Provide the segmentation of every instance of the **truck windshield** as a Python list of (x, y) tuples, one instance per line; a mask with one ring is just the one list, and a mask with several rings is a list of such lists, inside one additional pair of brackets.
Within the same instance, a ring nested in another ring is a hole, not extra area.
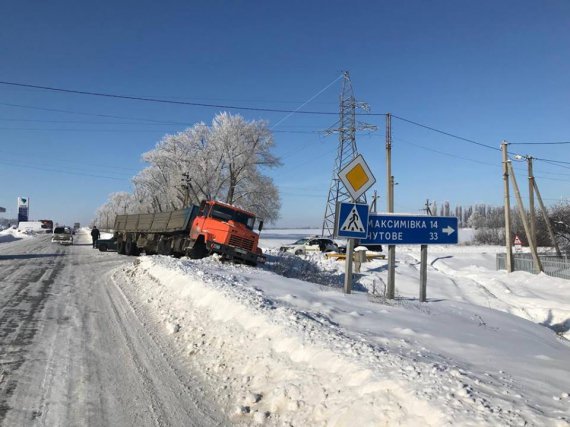
[(227, 207), (215, 204), (212, 208), (210, 215), (212, 218), (216, 218), (225, 221), (233, 220), (234, 221), (245, 225), (248, 229), (253, 230), (254, 223), (255, 221), (255, 217), (245, 214), (245, 213), (233, 210)]

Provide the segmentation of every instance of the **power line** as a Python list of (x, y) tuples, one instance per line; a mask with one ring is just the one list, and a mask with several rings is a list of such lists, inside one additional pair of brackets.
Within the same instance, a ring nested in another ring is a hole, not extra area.
[(181, 125), (189, 126), (189, 122), (165, 121), (157, 120), (146, 118), (142, 118), (122, 116), (112, 115), (107, 114), (89, 113), (83, 112), (49, 108), (25, 105), (9, 103), (0, 103), (0, 105), (4, 106), (43, 111), (55, 112), (59, 113), (79, 115), (107, 118), (126, 120), (144, 121), (149, 122), (160, 124)]
[(69, 124), (80, 124), (103, 125), (135, 125), (158, 126), (162, 126), (167, 123), (143, 123), (132, 121), (126, 122), (104, 121), (94, 121), (72, 120), (50, 120), (28, 119), (2, 118), (0, 118), (0, 121), (5, 122), (19, 122), (30, 123)]
[(534, 160), (541, 161), (551, 164), (555, 166), (566, 168), (568, 168), (568, 166), (563, 166), (566, 165), (570, 165), (570, 162), (561, 161), (548, 159), (533, 157)]
[(325, 115), (337, 115), (337, 112), (307, 111), (299, 111), (284, 109), (263, 108), (231, 105), (202, 103), (185, 101), (170, 100), (159, 98), (141, 97), (99, 92), (80, 90), (74, 90), (48, 86), (36, 85), (4, 81), (0, 81), (0, 84), (4, 85), (50, 91), (63, 93), (83, 95), (138, 101), (167, 104), (191, 106), (208, 108), (229, 109), (252, 111), (257, 111), (277, 113), (291, 113), (302, 114)]
[(392, 138), (392, 140), (403, 142), (410, 145), (415, 146), (424, 150), (433, 152), (450, 157), (468, 161), (488, 166), (499, 167), (498, 165), (487, 162), (480, 161), (465, 157), (459, 156), (449, 153), (434, 149), (417, 144), (411, 142), (401, 138)]
[[(138, 172), (140, 169), (129, 168), (121, 166), (110, 164), (105, 164), (89, 163), (73, 161), (69, 158), (62, 158), (60, 154), (55, 158), (51, 158), (49, 162), (62, 163), (68, 165), (72, 162), (74, 166), (84, 166), (88, 167), (112, 169), (114, 171), (118, 170), (123, 170), (133, 172)], [(43, 153), (34, 151), (33, 153), (25, 153), (25, 159), (33, 158), (37, 158), (45, 160), (47, 153), (43, 151)], [(0, 152), (3, 156), (3, 161), (8, 156), (16, 157), (17, 159), (21, 159), (23, 153), (17, 153), (4, 150), (0, 148)]]
[[(257, 111), (277, 113), (300, 114), (329, 115), (334, 115), (339, 114), (336, 112), (310, 111), (299, 111), (300, 107), (295, 110), (241, 106), (217, 104), (213, 104), (171, 100), (156, 98), (123, 95), (108, 93), (66, 89), (54, 87), (4, 81), (0, 81), (0, 84), (4, 85), (65, 93), (121, 99), (168, 104), (182, 105), (212, 108), (233, 109), (251, 111)], [(0, 105), (66, 113), (88, 115), (101, 117), (134, 120), (139, 120), (156, 123), (189, 126), (186, 122), (161, 121), (148, 119), (100, 114), (94, 114), (29, 106), (25, 106), (16, 104), (0, 103)], [(496, 147), (454, 134), (395, 115), (391, 115), (396, 119), (466, 142), (496, 151), (500, 151), (500, 148)], [(526, 144), (530, 145), (549, 144), (569, 144), (570, 142), (564, 141), (558, 142), (534, 143), (517, 143), (521, 145)], [(361, 116), (385, 116), (385, 113), (360, 113)], [(570, 162), (564, 162), (538, 158), (535, 160), (549, 161), (561, 164), (566, 164), (570, 165)], [(306, 133), (301, 131), (274, 131), (282, 133)], [(323, 90), (327, 89), (333, 83), (331, 83)], [(39, 129), (25, 129), (28, 130), (41, 130)], [(108, 131), (106, 130), (95, 130), (98, 131)]]
[[(39, 131), (43, 132), (48, 131), (67, 132), (65, 131), (74, 132), (111, 132), (122, 133), (126, 132), (143, 133), (163, 133), (167, 130), (155, 129), (103, 129), (81, 128), (27, 128), (5, 127), (0, 127), (0, 130), (15, 131)], [(277, 133), (302, 134), (308, 134), (317, 135), (321, 132), (317, 131), (285, 130), (273, 130), (270, 132)]]
[[(416, 144), (412, 142), (402, 138), (393, 138), (394, 141), (401, 142), (420, 148), (424, 150), (433, 152), (442, 155), (479, 164), (496, 168), (501, 168), (500, 164), (496, 164), (477, 160), (466, 157), (460, 156), (439, 150), (430, 148), (419, 144)], [(546, 177), (539, 175), (535, 175), (536, 178), (564, 182), (570, 182), (570, 180), (568, 180), (557, 178)], [(540, 172), (545, 174), (566, 175), (564, 174), (559, 174), (546, 171)], [(523, 172), (527, 169), (519, 168), (514, 168), (520, 171)]]
[(557, 178), (545, 177), (538, 175), (534, 175), (535, 178), (539, 178), (541, 179), (554, 181), (565, 182), (570, 182), (570, 180), (568, 180)]
[(165, 131), (158, 129), (102, 129), (80, 128), (20, 128), (4, 127), (0, 127), (0, 130), (17, 131), (42, 131), (40, 132), (48, 131), (67, 132), (65, 131), (74, 132), (119, 132), (152, 133), (162, 133)]
[(557, 142), (514, 142), (516, 143), (509, 142), (510, 145), (563, 145), (570, 144), (570, 141), (561, 141)]
[(71, 172), (68, 170), (53, 169), (49, 168), (28, 165), (20, 163), (20, 164), (12, 162), (8, 162), (0, 161), (0, 163), (9, 166), (13, 166), (26, 168), (46, 171), (67, 174), (72, 175), (93, 177), (98, 178), (102, 178), (114, 180), (124, 181), (130, 178), (123, 178), (115, 177), (100, 175), (83, 173), (75, 172)]
[(500, 148), (481, 143), (474, 140), (455, 135), (448, 132), (437, 129), (430, 126), (424, 125), (414, 121), (401, 117), (392, 114), (392, 117), (411, 124), (433, 131), (450, 137), (480, 146), (497, 151), (501, 151)]
[(306, 105), (315, 99), (329, 88), (335, 83), (343, 77), (342, 73), (339, 76), (326, 86), (300, 105), (293, 111), (289, 113), (275, 124), (271, 127), (272, 130), (278, 126), (280, 124), (289, 118), (289, 117), (297, 112)]

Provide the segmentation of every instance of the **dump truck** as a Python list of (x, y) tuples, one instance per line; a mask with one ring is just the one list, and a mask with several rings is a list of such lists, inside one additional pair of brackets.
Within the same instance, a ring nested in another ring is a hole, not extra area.
[[(187, 256), (193, 259), (198, 259), (213, 254), (219, 254), (224, 259), (254, 265), (265, 260), (258, 246), (259, 234), (253, 230), (257, 220), (254, 214), (234, 206), (214, 200), (203, 200), (199, 206), (195, 205), (187, 208), (168, 212), (119, 215), (115, 218), (114, 237), (116, 241), (117, 253), (136, 256), (143, 250), (148, 256), (154, 254), (179, 256)], [(263, 221), (258, 220), (258, 232), (263, 228)]]

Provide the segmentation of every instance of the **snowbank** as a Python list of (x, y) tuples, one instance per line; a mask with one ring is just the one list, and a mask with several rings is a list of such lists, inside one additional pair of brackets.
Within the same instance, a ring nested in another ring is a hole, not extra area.
[(31, 238), (33, 237), (31, 233), (24, 232), (11, 228), (10, 228), (0, 231), (0, 243), (4, 243), (27, 238)]
[[(485, 253), (478, 258), (474, 247), (467, 247), (451, 256), (448, 247), (432, 251), (427, 304), (406, 296), (413, 281), (417, 294), (417, 267), (414, 249), (399, 251), (398, 286), (400, 298), (391, 302), (365, 291), (385, 279), (385, 260), (364, 264), (360, 292), (343, 295), (335, 281), (340, 265), (316, 255), (309, 257), (275, 257), (265, 269), (220, 263), (217, 259), (179, 260), (161, 256), (141, 257), (126, 271), (128, 290), (175, 341), (191, 365), (203, 371), (206, 377), (217, 388), (220, 400), (236, 424), (361, 426), (370, 425), (566, 425), (569, 419), (570, 365), (570, 345), (550, 329), (509, 313), (508, 298), (499, 301), (506, 305), (497, 310), (482, 303), (489, 296), (485, 290), (498, 278), (514, 287), (523, 285), (530, 275), (505, 277), (478, 265), (485, 264)], [(538, 278), (545, 293), (535, 301), (559, 297), (558, 283)], [(306, 275), (306, 265), (314, 265), (312, 283), (298, 279)], [(559, 301), (557, 310), (566, 310), (570, 304), (567, 298)], [(289, 277), (282, 276), (275, 264), (284, 263)], [(532, 297), (528, 296), (526, 302), (514, 299), (512, 308), (528, 303)]]

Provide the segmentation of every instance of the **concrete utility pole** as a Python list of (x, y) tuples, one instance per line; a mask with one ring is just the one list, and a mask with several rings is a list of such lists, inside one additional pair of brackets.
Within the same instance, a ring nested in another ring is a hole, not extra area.
[(516, 197), (519, 214), (523, 223), (524, 229), (528, 239), (531, 252), (533, 259), (535, 263), (535, 269), (539, 272), (543, 271), (542, 265), (540, 259), (538, 255), (537, 248), (534, 243), (530, 237), (530, 227), (528, 223), (527, 217), (517, 183), (513, 168), (512, 163), (508, 162), (508, 167), (509, 171)]
[(504, 140), (501, 144), (502, 155), (504, 190), (504, 209), (505, 221), (506, 267), (506, 271), (509, 273), (513, 271), (512, 237), (511, 232), (510, 204), (509, 183), (508, 154), (507, 149), (508, 143)]
[[(386, 171), (387, 175), (386, 179), (387, 185), (387, 209), (389, 213), (394, 213), (394, 179), (391, 168), (391, 150), (392, 146), (391, 129), (391, 113), (386, 113)], [(388, 245), (388, 274), (386, 296), (389, 299), (393, 299), (395, 295), (395, 245)]]
[(529, 193), (529, 209), (530, 213), (529, 217), (530, 221), (530, 233), (529, 240), (533, 240), (532, 241), (536, 247), (537, 246), (536, 225), (536, 220), (534, 200), (534, 186), (533, 165), (532, 163), (533, 157), (529, 156), (526, 156), (528, 167)]

